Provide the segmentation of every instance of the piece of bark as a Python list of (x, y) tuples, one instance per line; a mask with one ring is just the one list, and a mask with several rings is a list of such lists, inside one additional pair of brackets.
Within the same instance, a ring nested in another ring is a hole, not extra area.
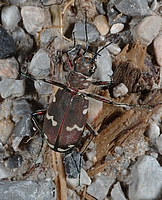
[[(104, 157), (108, 155), (109, 151), (113, 150), (116, 146), (124, 145), (124, 143), (130, 143), (134, 140), (138, 141), (142, 134), (145, 132), (150, 121), (152, 116), (162, 107), (162, 95), (161, 90), (156, 90), (151, 92), (144, 101), (143, 103), (148, 106), (148, 108), (141, 108), (143, 107), (135, 108), (136, 107), (129, 109), (131, 110), (123, 110), (118, 117), (114, 118), (111, 122), (109, 121), (108, 125), (102, 125), (101, 130), (97, 136), (95, 137), (94, 141), (96, 145), (96, 152), (97, 161), (96, 166), (100, 165)], [(106, 105), (104, 106), (108, 108), (103, 110), (104, 116), (106, 116), (106, 112), (108, 118), (117, 112), (115, 106), (111, 105)], [(150, 108), (149, 108), (149, 105), (154, 107)], [(110, 113), (109, 109), (111, 109)]]
[(141, 44), (137, 42), (130, 48), (132, 49), (128, 50), (128, 45), (124, 48), (120, 54), (116, 56), (115, 60), (114, 65), (115, 70), (113, 76), (113, 82), (112, 86), (114, 87), (120, 83), (124, 83), (128, 89), (129, 92), (136, 92), (150, 90), (154, 87), (157, 86), (160, 82), (160, 67), (158, 66), (157, 65), (152, 57), (146, 53), (146, 47), (145, 47)]
[(57, 192), (56, 194), (57, 196), (57, 200), (66, 200), (67, 198), (67, 192), (66, 179), (65, 175), (64, 168), (62, 160), (62, 154), (57, 152), (51, 151), (53, 163), (53, 168), (55, 173), (57, 174), (54, 181), (55, 181), (56, 188)]

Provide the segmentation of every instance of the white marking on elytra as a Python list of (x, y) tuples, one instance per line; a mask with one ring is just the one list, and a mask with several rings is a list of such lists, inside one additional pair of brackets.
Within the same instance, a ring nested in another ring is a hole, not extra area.
[(69, 145), (68, 148), (65, 149), (59, 148), (56, 149), (60, 152), (64, 152), (67, 151), (73, 147), (75, 146), (73, 145)]
[(52, 121), (52, 126), (57, 126), (57, 122), (54, 120), (54, 116), (49, 116), (48, 112), (46, 115), (46, 117), (47, 119)]
[(53, 145), (49, 143), (48, 142), (48, 146), (53, 149), (54, 149), (54, 145)]
[(68, 145), (68, 148), (71, 148), (75, 146), (76, 145)]
[(87, 108), (83, 110), (83, 113), (84, 115), (87, 114), (88, 110)]
[(53, 101), (54, 102), (56, 102), (56, 96), (54, 94)]
[(44, 136), (47, 141), (48, 137), (47, 136), (44, 132)]
[(67, 126), (66, 129), (67, 131), (71, 131), (75, 129), (79, 130), (77, 131), (82, 131), (84, 129), (84, 125), (83, 127), (80, 127), (75, 124), (73, 127), (71, 127)]

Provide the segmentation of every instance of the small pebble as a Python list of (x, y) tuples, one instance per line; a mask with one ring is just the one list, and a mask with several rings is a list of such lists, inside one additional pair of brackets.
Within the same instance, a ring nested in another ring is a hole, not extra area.
[(148, 4), (147, 0), (141, 0), (143, 1), (139, 0), (115, 0), (114, 3), (116, 8), (122, 13), (129, 16), (141, 16), (150, 15), (152, 12), (149, 7)]
[(9, 119), (4, 120), (0, 121), (0, 142), (3, 142), (1, 143), (6, 144), (6, 142), (7, 142), (9, 138), (12, 133), (14, 127), (14, 123)]
[(7, 163), (7, 167), (11, 169), (20, 167), (22, 165), (23, 159), (21, 155), (16, 154), (8, 158)]
[(36, 35), (36, 33), (40, 31), (44, 26), (46, 22), (45, 20), (46, 20), (45, 14), (43, 9), (39, 7), (31, 6), (24, 6), (21, 10), (21, 14), (23, 19), (23, 23), (26, 30), (26, 31), (32, 35)]
[(160, 67), (161, 65), (162, 67), (162, 35), (159, 35), (154, 39), (153, 43), (155, 55), (156, 61)]
[(150, 156), (151, 156), (155, 158), (156, 160), (158, 157), (158, 153), (152, 152), (151, 151)]
[(119, 54), (121, 52), (121, 48), (116, 44), (113, 43), (111, 44), (106, 48), (109, 50), (110, 54), (111, 53), (115, 55)]
[(97, 15), (99, 16), (95, 17), (94, 24), (100, 33), (102, 35), (106, 35), (109, 31), (110, 27), (108, 23), (107, 18), (103, 15)]
[(24, 30), (20, 27), (16, 27), (12, 33), (12, 36), (15, 42), (20, 41), (26, 38), (26, 35)]
[(141, 41), (141, 43), (147, 46), (148, 46), (159, 33), (162, 22), (162, 18), (159, 16), (148, 16), (150, 17), (146, 17), (141, 20), (140, 23), (139, 23), (133, 28), (132, 33), (134, 41), (138, 40), (137, 39)]
[(156, 140), (156, 145), (160, 154), (162, 155), (162, 135), (161, 135), (157, 137)]
[(123, 150), (122, 147), (118, 146), (116, 146), (115, 149), (115, 153), (119, 155), (122, 155), (123, 154)]
[(81, 166), (80, 167), (81, 157), (80, 153), (74, 150), (73, 150), (69, 153), (65, 154), (64, 159), (64, 163), (65, 173), (67, 177), (71, 179), (71, 178), (76, 179), (77, 179), (77, 178), (79, 174), (79, 170), (78, 170)]
[[(101, 55), (97, 56), (97, 62), (96, 60), (97, 67), (96, 71), (94, 75), (95, 78), (102, 81), (110, 81), (110, 85), (111, 83), (111, 75), (113, 74), (112, 67), (112, 60), (109, 52), (107, 48), (105, 48), (100, 52), (98, 53)], [(98, 49), (98, 50), (99, 51), (101, 48)]]
[[(85, 41), (86, 37), (85, 28), (85, 23), (81, 22), (76, 22), (78, 23), (75, 23), (73, 31), (74, 33), (75, 40), (78, 40)], [(88, 42), (91, 43), (95, 42), (98, 38), (99, 40), (99, 33), (95, 25), (90, 23), (87, 23), (87, 35), (90, 35), (90, 37), (88, 37)]]
[(24, 95), (25, 91), (25, 84), (24, 80), (20, 80), (8, 79), (2, 79), (4, 80), (0, 81), (0, 90), (1, 96), (2, 98), (6, 98), (11, 96), (15, 97), (19, 97), (23, 95)]
[(21, 19), (20, 13), (18, 7), (14, 5), (10, 5), (8, 6), (4, 6), (2, 10), (1, 15), (2, 24), (5, 29), (13, 29), (18, 26), (18, 23)]
[(80, 177), (80, 181), (79, 178), (79, 173), (78, 176), (76, 179), (70, 178), (67, 177), (66, 179), (68, 186), (71, 186), (69, 187), (74, 188), (78, 187), (79, 180), (80, 182), (80, 186), (83, 187), (87, 185), (91, 185), (91, 180), (86, 171), (82, 168), (81, 167)]
[[(33, 112), (31, 106), (27, 100), (23, 98), (21, 99), (17, 99), (13, 101), (13, 106), (12, 113), (13, 119), (16, 123), (17, 122), (25, 116), (27, 116), (27, 115), (32, 113)], [(17, 121), (16, 119), (17, 117)]]
[(42, 81), (35, 81), (34, 84), (34, 86), (37, 92), (41, 95), (42, 94), (46, 94), (47, 95), (52, 93), (52, 86), (51, 85), (46, 83)]
[(128, 93), (128, 89), (125, 85), (124, 83), (121, 83), (117, 85), (117, 86), (113, 88), (113, 93), (114, 97), (118, 98), (119, 97), (126, 95)]
[(96, 198), (97, 199), (104, 199), (107, 195), (110, 188), (114, 182), (115, 180), (112, 178), (108, 178), (110, 177), (103, 175), (99, 175), (101, 176), (96, 176), (95, 179), (90, 186), (87, 187), (87, 193)]
[(117, 24), (113, 24), (110, 30), (111, 35), (112, 34), (115, 34), (121, 32), (124, 28), (124, 24), (120, 23), (115, 23)]
[[(1, 162), (0, 164), (0, 179), (10, 178), (11, 177), (11, 173)], [(3, 198), (4, 198), (4, 197), (3, 196)]]
[(158, 123), (150, 123), (146, 133), (149, 138), (152, 145), (155, 145), (156, 139), (160, 134), (160, 129), (158, 125), (156, 124)]
[(29, 70), (30, 74), (34, 76), (35, 77), (39, 77), (48, 76), (50, 73), (50, 58), (48, 56), (48, 52), (44, 51), (46, 50), (40, 49), (34, 56), (31, 61), (29, 68)]
[(121, 187), (120, 182), (117, 182), (113, 187), (112, 191), (111, 192), (111, 200), (126, 200), (126, 198), (123, 192)]
[(20, 143), (25, 136), (30, 136), (28, 137), (32, 136), (33, 132), (33, 126), (34, 126), (32, 121), (31, 119), (31, 115), (27, 114), (24, 114), (23, 118), (18, 122), (17, 121), (16, 125), (13, 130), (12, 137), (12, 146), (15, 151), (19, 150), (18, 149), (18, 147)]
[(0, 59), (2, 59), (14, 56), (16, 53), (15, 44), (13, 39), (1, 25), (0, 27)]
[(4, 59), (0, 59), (0, 77), (3, 78), (9, 78), (16, 79), (18, 77), (19, 73), (19, 65), (17, 61), (13, 56), (12, 58)]
[(129, 185), (129, 194), (128, 192), (129, 199), (134, 200), (139, 200), (146, 199), (144, 200), (158, 199), (159, 195), (161, 194), (162, 182), (162, 167), (161, 167), (156, 159), (150, 156), (149, 156), (143, 155), (145, 156), (141, 156), (138, 160), (133, 166), (131, 172), (134, 177), (134, 181)]
[(95, 120), (98, 116), (100, 112), (101, 112), (103, 107), (103, 103), (100, 101), (90, 98), (89, 97), (89, 102), (88, 113), (88, 117), (87, 121), (88, 123), (92, 123), (94, 120), (95, 122)]
[(13, 102), (11, 98), (6, 98), (2, 103), (1, 101), (0, 108), (0, 120), (4, 119), (8, 119), (12, 116), (10, 116), (11, 114), (12, 106)]

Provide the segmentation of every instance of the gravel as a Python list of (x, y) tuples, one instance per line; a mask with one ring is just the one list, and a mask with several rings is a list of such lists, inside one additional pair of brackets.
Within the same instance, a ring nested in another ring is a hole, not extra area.
[[(53, 199), (63, 200), (70, 199), (129, 200), (162, 200), (162, 134), (162, 128), (161, 124), (162, 118), (162, 96), (161, 92), (162, 82), (161, 74), (162, 60), (162, 48), (161, 44), (162, 36), (162, 2), (157, 0), (112, 0), (108, 1), (86, 0), (69, 1), (65, 0), (7, 0), (0, 3), (1, 20), (0, 33), (0, 199), (34, 200)], [(32, 113), (38, 110), (43, 112), (54, 99), (53, 96), (58, 87), (45, 83), (40, 79), (53, 80), (69, 85), (67, 71), (79, 62), (87, 67), (91, 67), (89, 63), (79, 57), (84, 55), (92, 58), (93, 68), (96, 72), (84, 83), (89, 85), (89, 80), (93, 82), (86, 91), (95, 94), (104, 96), (103, 101), (108, 99), (106, 104), (88, 97), (89, 101), (88, 123), (94, 128), (96, 136), (88, 146), (82, 157), (78, 151), (82, 152), (89, 135), (89, 130), (85, 129), (74, 151), (67, 155), (57, 153), (49, 149), (41, 136), (42, 132), (43, 114), (32, 118)], [(36, 79), (27, 77), (24, 73), (28, 74)]]

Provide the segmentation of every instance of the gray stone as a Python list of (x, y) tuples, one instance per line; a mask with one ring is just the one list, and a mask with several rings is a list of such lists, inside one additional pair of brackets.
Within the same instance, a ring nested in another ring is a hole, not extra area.
[(0, 184), (0, 199), (9, 200), (13, 199), (16, 200), (56, 200), (56, 192), (54, 183), (50, 180), (45, 180), (47, 181), (1, 181)]
[(37, 32), (41, 31), (42, 27), (45, 27), (43, 26), (47, 25), (46, 16), (45, 10), (39, 7), (31, 6), (25, 6), (21, 9), (21, 13), (23, 21), (24, 26), (28, 33), (30, 33), (32, 35), (36, 35)]
[(14, 127), (14, 123), (9, 119), (4, 119), (0, 121), (0, 142), (3, 142), (1, 143), (6, 144), (8, 140), (12, 133)]
[(44, 51), (46, 50), (40, 49), (34, 56), (29, 67), (29, 71), (34, 77), (38, 77), (47, 76), (50, 74), (50, 58), (48, 56), (48, 52)]
[(0, 179), (9, 178), (11, 177), (11, 174), (9, 170), (1, 163), (0, 164)]
[(18, 24), (18, 23), (21, 19), (20, 13), (18, 7), (14, 5), (10, 5), (8, 6), (4, 6), (1, 13), (1, 18), (3, 27), (7, 29), (14, 29)]
[[(113, 73), (112, 68), (112, 62), (111, 57), (108, 50), (107, 49), (106, 47), (105, 49), (104, 49), (100, 52), (99, 52), (100, 56), (97, 56), (97, 62), (96, 60), (97, 67), (96, 71), (94, 75), (94, 77), (98, 79), (98, 80), (105, 81), (111, 81), (111, 78), (110, 78)], [(101, 49), (101, 48), (98, 50), (99, 51)]]
[(122, 13), (126, 15), (133, 16), (139, 16), (150, 15), (152, 12), (149, 7), (148, 4), (147, 0), (141, 0), (143, 1), (139, 0), (115, 0), (115, 2), (114, 3), (116, 8)]
[(111, 178), (108, 178), (110, 177), (103, 175), (98, 176), (94, 177), (96, 178), (93, 183), (89, 186), (87, 188), (87, 193), (96, 198), (97, 199), (101, 200), (105, 198), (108, 193), (109, 190), (113, 183), (114, 183), (115, 179)]
[(0, 81), (0, 91), (2, 98), (6, 98), (11, 96), (15, 97), (19, 97), (23, 95), (25, 92), (25, 84), (24, 80), (20, 80), (8, 79), (2, 79), (4, 80)]
[(134, 178), (133, 182), (129, 185), (129, 199), (134, 200), (151, 200), (159, 198), (159, 195), (161, 195), (162, 185), (162, 167), (161, 167), (156, 159), (150, 156), (141, 156), (138, 160), (133, 166), (131, 172), (134, 177)]
[(111, 192), (111, 200), (126, 200), (126, 199), (121, 187), (120, 182), (117, 182), (114, 186)]
[[(81, 22), (77, 22), (76, 24), (75, 22), (74, 29), (73, 28), (74, 35), (76, 40), (86, 41), (85, 25), (85, 23)], [(99, 40), (99, 33), (96, 27), (95, 26), (95, 25), (88, 23), (87, 24), (87, 28), (88, 42), (91, 43), (95, 42), (98, 38)]]
[(138, 25), (136, 26), (132, 29), (132, 33), (134, 41), (139, 40), (140, 40), (141, 43), (147, 46), (148, 46), (159, 33), (162, 22), (162, 18), (159, 16), (148, 16), (150, 17), (146, 17), (141, 20), (140, 23), (136, 24)]
[(11, 78), (16, 79), (18, 77), (19, 73), (19, 65), (17, 61), (13, 56), (12, 58), (4, 59), (0, 59), (0, 77), (3, 78)]

